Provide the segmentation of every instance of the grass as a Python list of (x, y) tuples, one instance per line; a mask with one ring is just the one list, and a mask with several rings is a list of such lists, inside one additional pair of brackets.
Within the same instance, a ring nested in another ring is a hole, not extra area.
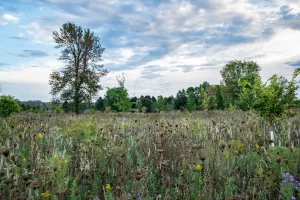
[[(0, 199), (126, 199), (258, 199), (290, 199), (294, 196), (299, 194), (299, 188), (295, 189), (297, 182), (300, 178), (299, 165), (300, 116), (279, 120), (273, 124), (269, 124), (255, 115), (242, 112), (216, 112), (208, 113), (199, 112), (191, 113), (131, 114), (96, 114), (76, 115), (21, 114), (5, 119), (0, 119), (0, 152)], [(275, 148), (270, 147), (270, 130), (275, 131)], [(285, 173), (289, 173), (296, 180), (283, 183)]]

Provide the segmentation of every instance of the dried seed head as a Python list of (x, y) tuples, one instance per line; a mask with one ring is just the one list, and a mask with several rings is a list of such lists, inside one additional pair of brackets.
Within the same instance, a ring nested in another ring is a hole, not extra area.
[(10, 153), (10, 149), (7, 149), (3, 151), (2, 154), (6, 157), (8, 157)]

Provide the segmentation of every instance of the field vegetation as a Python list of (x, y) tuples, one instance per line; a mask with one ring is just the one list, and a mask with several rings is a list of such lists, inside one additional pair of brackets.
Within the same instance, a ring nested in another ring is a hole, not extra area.
[[(20, 114), (1, 119), (0, 128), (0, 149), (2, 153), (0, 157), (0, 199), (125, 199), (289, 199), (299, 196), (299, 164), (300, 116), (298, 115), (269, 123), (255, 114), (238, 111), (213, 111), (209, 112), (173, 112), (156, 114), (102, 113), (81, 115), (63, 114)], [(275, 148), (270, 147), (270, 128), (276, 133), (274, 141)]]

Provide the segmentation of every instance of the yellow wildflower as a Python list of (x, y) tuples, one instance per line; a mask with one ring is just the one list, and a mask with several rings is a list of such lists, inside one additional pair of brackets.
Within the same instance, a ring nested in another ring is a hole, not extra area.
[(182, 168), (180, 171), (180, 174), (183, 174), (184, 172), (184, 170)]
[(230, 157), (230, 153), (231, 152), (228, 151), (224, 152), (224, 155), (226, 159), (229, 159)]
[(243, 143), (239, 143), (238, 146), (239, 150), (240, 149), (244, 147), (244, 144)]
[(37, 136), (37, 138), (42, 139), (43, 137), (44, 136), (40, 133), (38, 133)]
[(41, 193), (41, 195), (43, 198), (47, 198), (51, 196), (51, 194), (49, 190), (43, 193)]
[(198, 163), (196, 167), (194, 168), (199, 171), (202, 169), (202, 166)]
[(260, 147), (257, 143), (255, 146), (258, 150)]
[(238, 154), (239, 152), (239, 151), (235, 149), (234, 152), (234, 153)]
[(112, 188), (110, 184), (106, 184), (105, 188), (108, 190), (111, 190)]

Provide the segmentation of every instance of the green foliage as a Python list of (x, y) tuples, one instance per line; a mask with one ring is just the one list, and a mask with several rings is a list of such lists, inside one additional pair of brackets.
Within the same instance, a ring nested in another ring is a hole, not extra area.
[(3, 117), (7, 117), (11, 115), (11, 114), (15, 112), (19, 112), (21, 110), (20, 107), (14, 99), (10, 96), (6, 96), (2, 95), (4, 96), (0, 96), (0, 116)]
[(69, 113), (70, 111), (70, 106), (68, 102), (67, 101), (63, 101), (65, 102), (62, 104), (62, 109), (64, 113)]
[(296, 68), (293, 75), (295, 79), (300, 73), (300, 68)]
[(167, 109), (167, 104), (166, 99), (162, 98), (164, 97), (160, 95), (161, 96), (158, 96), (156, 103), (155, 101), (155, 106), (158, 110), (159, 111), (166, 111)]
[(209, 98), (207, 94), (207, 93), (203, 87), (201, 87), (200, 92), (201, 102), (200, 100), (201, 105), (201, 109), (204, 110), (208, 110)]
[(55, 109), (55, 113), (59, 114), (63, 112), (63, 110), (59, 107), (61, 106), (57, 106)]
[(153, 98), (152, 98), (148, 95), (144, 96), (141, 96), (139, 99), (141, 102), (142, 107), (145, 107), (147, 112), (151, 112), (154, 111), (155, 107), (154, 109), (154, 105)]
[(259, 77), (259, 71), (261, 70), (259, 66), (255, 62), (251, 61), (244, 61), (234, 60), (236, 61), (231, 61), (227, 64), (225, 66), (221, 71), (221, 75), (223, 79), (222, 83), (225, 87), (224, 86), (225, 93), (228, 93), (227, 97), (228, 97), (227, 101), (235, 106), (236, 106), (239, 95), (241, 92), (242, 88), (240, 84), (242, 82), (245, 80), (251, 84), (255, 81), (255, 77)]
[(122, 87), (115, 87), (113, 88), (108, 88), (104, 97), (104, 103), (105, 107), (110, 107), (111, 109), (111, 110), (119, 112), (126, 112), (130, 110), (131, 108), (131, 103), (126, 89)]
[(227, 109), (230, 111), (234, 110), (234, 106), (231, 104), (230, 103)]
[(186, 107), (189, 112), (190, 112), (196, 109), (196, 105), (195, 100), (196, 100), (195, 98), (194, 91), (189, 91), (187, 94), (187, 103)]
[(66, 61), (67, 65), (59, 71), (54, 71), (50, 76), (51, 94), (55, 96), (59, 95), (60, 99), (74, 102), (74, 108), (77, 115), (80, 111), (80, 104), (83, 102), (91, 102), (92, 97), (96, 95), (101, 88), (101, 85), (99, 84), (100, 78), (106, 75), (108, 71), (103, 69), (103, 65), (99, 65), (99, 63), (102, 59), (102, 54), (104, 50), (100, 43), (100, 39), (92, 32), (88, 29), (81, 29), (83, 28), (72, 23), (65, 23), (59, 32), (55, 31), (53, 33), (53, 37), (56, 44), (55, 48), (64, 48), (61, 53), (60, 59)]
[(96, 102), (95, 105), (96, 109), (99, 111), (103, 111), (104, 109), (104, 102), (102, 98), (103, 97), (99, 97)]
[(224, 101), (221, 93), (221, 89), (219, 85), (216, 85), (216, 97), (217, 109), (222, 110), (224, 110)]
[(185, 107), (186, 107), (187, 101), (186, 91), (184, 89), (180, 91), (179, 90), (176, 96), (175, 104), (175, 108), (177, 109), (181, 109)]
[(142, 114), (143, 113), (147, 113), (148, 109), (147, 107), (143, 106), (141, 109)]
[(240, 95), (241, 99), (247, 106), (247, 107), (256, 111), (263, 117), (271, 121), (272, 121), (276, 118), (281, 116), (291, 107), (293, 102), (295, 98), (296, 92), (299, 87), (296, 82), (294, 77), (290, 82), (282, 76), (278, 77), (277, 75), (274, 75), (264, 84), (260, 81), (258, 77), (256, 77), (255, 82), (251, 83), (245, 80), (241, 82), (242, 88), (242, 92)]

